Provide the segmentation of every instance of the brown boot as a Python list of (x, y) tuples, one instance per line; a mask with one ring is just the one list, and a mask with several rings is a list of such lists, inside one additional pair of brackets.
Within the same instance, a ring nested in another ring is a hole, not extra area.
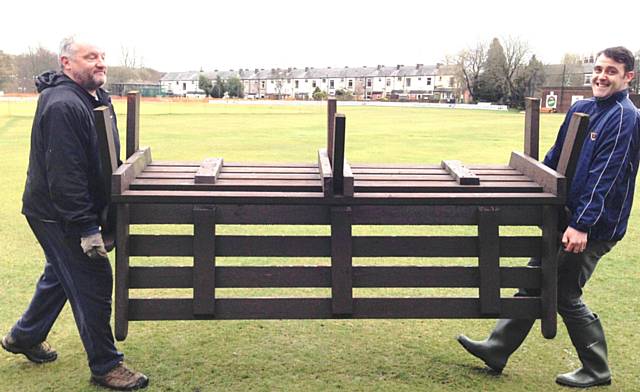
[(96, 384), (110, 389), (128, 391), (145, 388), (148, 384), (149, 381), (147, 376), (139, 372), (136, 372), (130, 369), (121, 361), (119, 364), (103, 376), (92, 375), (91, 381)]
[(2, 338), (1, 345), (5, 350), (14, 354), (22, 354), (32, 362), (39, 364), (55, 361), (57, 357), (57, 352), (51, 348), (51, 346), (46, 342), (42, 342), (31, 347), (26, 348), (20, 347), (10, 334), (8, 334)]

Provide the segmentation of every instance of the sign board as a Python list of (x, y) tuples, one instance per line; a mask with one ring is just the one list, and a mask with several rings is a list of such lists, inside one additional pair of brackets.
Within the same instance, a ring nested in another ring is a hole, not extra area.
[(573, 95), (571, 99), (571, 105), (575, 104), (577, 101), (585, 99), (584, 98), (584, 96), (580, 95)]
[(551, 108), (556, 109), (557, 107), (557, 95), (555, 95), (552, 91), (550, 94), (546, 96), (545, 102), (545, 106), (548, 108)]

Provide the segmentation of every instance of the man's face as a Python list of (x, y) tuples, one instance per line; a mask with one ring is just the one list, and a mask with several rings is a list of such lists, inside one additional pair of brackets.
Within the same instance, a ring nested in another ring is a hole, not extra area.
[(89, 44), (75, 43), (75, 54), (69, 57), (63, 56), (61, 60), (64, 72), (77, 83), (88, 91), (92, 93), (106, 82), (107, 67), (104, 61), (106, 55), (98, 48)]
[(592, 78), (592, 87), (593, 95), (598, 98), (605, 98), (619, 91), (626, 89), (630, 81), (633, 79), (634, 73), (633, 71), (625, 72), (624, 65), (623, 63), (619, 63), (603, 54), (601, 54), (596, 60), (594, 67)]

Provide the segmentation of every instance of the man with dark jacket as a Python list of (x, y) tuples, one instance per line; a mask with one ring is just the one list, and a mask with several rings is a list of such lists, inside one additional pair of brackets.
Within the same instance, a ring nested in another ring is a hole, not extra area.
[[(640, 114), (628, 97), (628, 86), (634, 75), (634, 57), (628, 49), (621, 47), (604, 49), (596, 58), (591, 82), (593, 98), (576, 102), (569, 110), (561, 127), (554, 145), (545, 157), (544, 164), (551, 168), (556, 169), (572, 113), (581, 112), (589, 115), (589, 133), (583, 145), (567, 199), (567, 208), (572, 214), (562, 238), (563, 249), (558, 258), (558, 312), (562, 317), (582, 364), (581, 368), (569, 373), (559, 375), (556, 379), (557, 384), (575, 387), (587, 387), (611, 383), (611, 373), (608, 365), (605, 335), (599, 318), (582, 301), (582, 289), (594, 271), (598, 262), (625, 234), (632, 204), (640, 151)], [(519, 347), (532, 327), (534, 320), (524, 319), (499, 320), (489, 337), (483, 341), (474, 341), (461, 334), (457, 339), (464, 348), (498, 373), (504, 368), (510, 355)], [(525, 296), (538, 294), (522, 289), (516, 295)], [(539, 266), (541, 260), (533, 258), (528, 265)]]
[(61, 72), (48, 72), (40, 76), (36, 83), (40, 95), (32, 129), (28, 172), (23, 199), (23, 214), (44, 251), (46, 262), (29, 307), (1, 342), (4, 349), (15, 354), (24, 354), (31, 362), (42, 363), (54, 361), (58, 354), (44, 341), (67, 300), (70, 304), (87, 355), (93, 382), (112, 389), (129, 390), (147, 387), (148, 377), (129, 369), (123, 364), (124, 355), (116, 350), (110, 323), (113, 276), (100, 229), (100, 216), (106, 205), (107, 198), (102, 179), (93, 109), (102, 105), (110, 106), (115, 139), (119, 156), (119, 146), (115, 114), (108, 93), (100, 87), (106, 82), (106, 66), (103, 52), (94, 45), (67, 37), (61, 44), (60, 56)]

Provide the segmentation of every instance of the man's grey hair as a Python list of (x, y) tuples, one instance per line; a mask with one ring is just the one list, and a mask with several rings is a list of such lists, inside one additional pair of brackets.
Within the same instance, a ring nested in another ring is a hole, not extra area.
[(61, 68), (62, 64), (61, 58), (64, 57), (62, 56), (71, 58), (75, 55), (76, 51), (75, 45), (76, 41), (75, 36), (70, 36), (63, 38), (60, 44), (59, 53), (59, 60)]

